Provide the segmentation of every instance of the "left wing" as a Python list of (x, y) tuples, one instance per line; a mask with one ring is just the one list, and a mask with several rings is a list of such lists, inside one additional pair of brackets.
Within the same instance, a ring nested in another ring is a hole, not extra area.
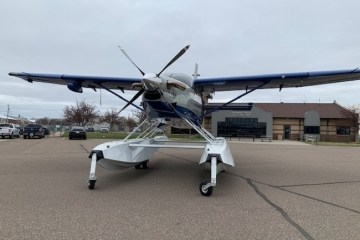
[(131, 78), (111, 77), (89, 76), (59, 74), (28, 73), (22, 72), (17, 73), (15, 72), (10, 72), (9, 75), (21, 78), (29, 82), (39, 82), (55, 84), (64, 85), (68, 85), (69, 89), (69, 84), (76, 84), (80, 87), (91, 88), (98, 88), (101, 86), (105, 87), (109, 89), (132, 90), (132, 84), (137, 83), (141, 83), (141, 78)]
[(360, 70), (358, 69), (333, 71), (311, 72), (293, 73), (271, 74), (267, 75), (247, 76), (229, 77), (207, 78), (198, 78), (194, 80), (194, 87), (197, 92), (231, 91), (238, 90), (249, 90), (261, 86), (260, 89), (278, 88), (282, 89), (283, 88), (300, 87), (348, 81), (360, 80)]

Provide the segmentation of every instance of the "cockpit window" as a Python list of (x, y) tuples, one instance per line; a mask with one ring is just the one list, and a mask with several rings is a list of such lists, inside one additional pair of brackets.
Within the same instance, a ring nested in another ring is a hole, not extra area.
[(189, 75), (181, 73), (169, 73), (171, 74), (166, 74), (168, 77), (173, 78), (189, 86), (190, 87), (192, 87), (193, 83), (193, 77)]

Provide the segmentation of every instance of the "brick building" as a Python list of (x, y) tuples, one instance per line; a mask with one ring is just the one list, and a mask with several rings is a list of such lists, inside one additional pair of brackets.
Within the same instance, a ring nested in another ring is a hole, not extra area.
[[(292, 140), (302, 140), (311, 137), (322, 141), (351, 142), (355, 141), (358, 133), (351, 118), (348, 110), (336, 103), (257, 103), (239, 104), (235, 103), (227, 106), (222, 110), (212, 113), (204, 118), (204, 126), (216, 136), (233, 137), (270, 137), (276, 140), (281, 140), (285, 139)], [(205, 109), (209, 110), (221, 105), (217, 103), (211, 103), (206, 105)]]

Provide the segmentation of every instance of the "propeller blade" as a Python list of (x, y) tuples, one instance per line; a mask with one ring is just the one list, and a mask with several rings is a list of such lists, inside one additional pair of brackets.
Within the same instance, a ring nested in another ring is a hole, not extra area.
[(117, 113), (119, 114), (131, 104), (139, 97), (145, 92), (145, 89), (143, 88), (138, 92), (137, 93), (123, 108)]
[(140, 71), (143, 76), (146, 74), (132, 61), (132, 60), (127, 54), (124, 49), (121, 48), (121, 46), (118, 46), (122, 52), (134, 66)]
[(179, 58), (189, 49), (190, 45), (188, 45), (182, 49), (167, 65), (156, 75), (158, 76), (167, 68), (172, 64)]

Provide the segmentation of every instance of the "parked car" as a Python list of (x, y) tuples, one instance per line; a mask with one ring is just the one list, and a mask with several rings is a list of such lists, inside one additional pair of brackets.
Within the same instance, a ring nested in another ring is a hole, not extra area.
[(3, 138), (7, 137), (11, 138), (15, 137), (19, 137), (20, 133), (19, 129), (13, 124), (9, 123), (4, 123), (0, 124), (0, 136)]
[(86, 132), (94, 132), (95, 131), (93, 127), (88, 127), (86, 130)]
[(108, 133), (109, 132), (109, 128), (107, 127), (101, 127), (100, 130), (100, 132), (104, 133)]
[(40, 139), (45, 137), (45, 130), (43, 126), (38, 124), (28, 124), (25, 128), (24, 126), (23, 137), (24, 139), (29, 138), (38, 137)]
[(48, 128), (46, 127), (44, 127), (44, 134), (46, 135), (50, 135), (50, 132)]
[(19, 129), (19, 135), (23, 135), (24, 127), (18, 126), (20, 125), (15, 125), (16, 128)]
[(76, 127), (72, 127), (69, 133), (69, 140), (76, 139), (82, 139), (86, 140), (86, 132), (84, 127), (74, 126)]

